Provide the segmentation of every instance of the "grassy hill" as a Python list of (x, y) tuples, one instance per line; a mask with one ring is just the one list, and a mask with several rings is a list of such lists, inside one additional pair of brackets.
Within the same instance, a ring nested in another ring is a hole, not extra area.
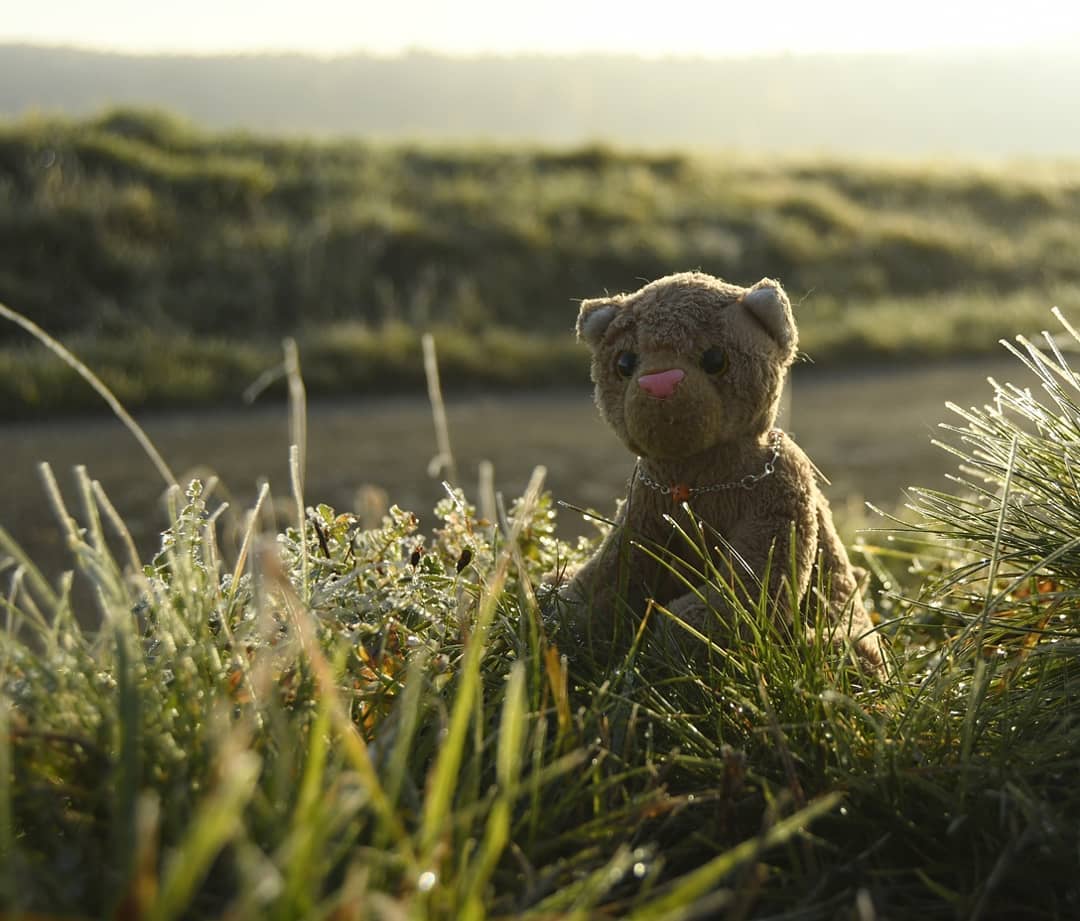
[[(1080, 163), (973, 168), (954, 164), (693, 156), (605, 148), (442, 147), (301, 141), (202, 132), (163, 114), (117, 111), (86, 121), (34, 118), (0, 127), (0, 299), (55, 333), (73, 338), (130, 405), (215, 400), (276, 361), (280, 336), (299, 336), (307, 376), (317, 393), (411, 386), (416, 378), (419, 329), (443, 330), (449, 383), (526, 385), (565, 380), (576, 300), (674, 271), (696, 267), (747, 284), (767, 274), (781, 279), (796, 302), (804, 349), (818, 363), (989, 351), (999, 335), (1041, 324), (1049, 304), (1076, 302), (1080, 284)], [(64, 407), (68, 373), (26, 351), (15, 327), (0, 327), (1, 405), (18, 414)]]

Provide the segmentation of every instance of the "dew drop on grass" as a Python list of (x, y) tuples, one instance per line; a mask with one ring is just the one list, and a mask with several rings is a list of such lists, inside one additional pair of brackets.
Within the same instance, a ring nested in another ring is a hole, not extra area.
[(430, 892), (434, 887), (437, 882), (437, 875), (431, 871), (425, 871), (418, 876), (417, 884), (417, 888), (420, 892), (425, 893)]
[(635, 877), (639, 879), (644, 877), (647, 871), (647, 867), (645, 863), (638, 861), (633, 866), (633, 873)]
[(841, 816), (848, 816), (849, 812), (846, 806), (840, 806), (839, 812)]

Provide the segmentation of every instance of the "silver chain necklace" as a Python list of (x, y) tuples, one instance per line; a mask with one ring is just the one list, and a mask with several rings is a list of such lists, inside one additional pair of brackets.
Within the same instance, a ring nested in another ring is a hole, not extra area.
[(775, 472), (776, 463), (780, 456), (783, 433), (781, 429), (775, 428), (769, 432), (768, 446), (772, 451), (772, 455), (766, 462), (762, 471), (755, 474), (747, 474), (737, 480), (703, 486), (692, 487), (685, 483), (662, 484), (650, 477), (645, 471), (642, 458), (638, 456), (636, 469), (637, 477), (645, 486), (658, 492), (663, 495), (670, 495), (676, 503), (680, 504), (699, 494), (736, 489), (750, 490), (759, 482)]

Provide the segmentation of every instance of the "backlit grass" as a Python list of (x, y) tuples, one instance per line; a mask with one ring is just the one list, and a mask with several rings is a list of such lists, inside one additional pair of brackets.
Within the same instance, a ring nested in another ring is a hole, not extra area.
[[(900, 541), (866, 540), (876, 608), (894, 656), (893, 675), (876, 682), (814, 643), (787, 641), (764, 610), (744, 611), (754, 638), (731, 650), (701, 651), (690, 665), (652, 618), (608, 659), (571, 642), (540, 588), (543, 574), (589, 551), (560, 541), (539, 470), (525, 496), (487, 521), (454, 489), (427, 520), (397, 508), (373, 531), (303, 495), (302, 451), (293, 452), (294, 525), (277, 535), (264, 526), (269, 489), (244, 517), (237, 546), (222, 546), (213, 483), (172, 488), (172, 524), (153, 560), (140, 560), (103, 492), (83, 470), (65, 499), (46, 468), (45, 489), (71, 549), (73, 574), (50, 585), (1, 531), (4, 627), (0, 643), (0, 899), (4, 910), (79, 917), (471, 918), (1074, 917), (1080, 906), (1075, 870), (1080, 803), (1076, 790), (1078, 597), (1077, 378), (1051, 341), (1017, 348), (1045, 386), (1039, 395), (999, 385), (984, 409), (965, 410), (947, 437), (962, 466), (956, 492), (916, 492)], [(93, 585), (97, 612), (72, 609), (74, 578)]]

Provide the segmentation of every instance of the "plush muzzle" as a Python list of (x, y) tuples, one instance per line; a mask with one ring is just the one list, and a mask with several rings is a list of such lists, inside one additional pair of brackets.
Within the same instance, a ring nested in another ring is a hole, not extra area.
[(673, 395), (680, 382), (686, 377), (685, 372), (680, 369), (671, 369), (642, 375), (637, 380), (638, 385), (651, 396), (658, 399), (665, 399)]

